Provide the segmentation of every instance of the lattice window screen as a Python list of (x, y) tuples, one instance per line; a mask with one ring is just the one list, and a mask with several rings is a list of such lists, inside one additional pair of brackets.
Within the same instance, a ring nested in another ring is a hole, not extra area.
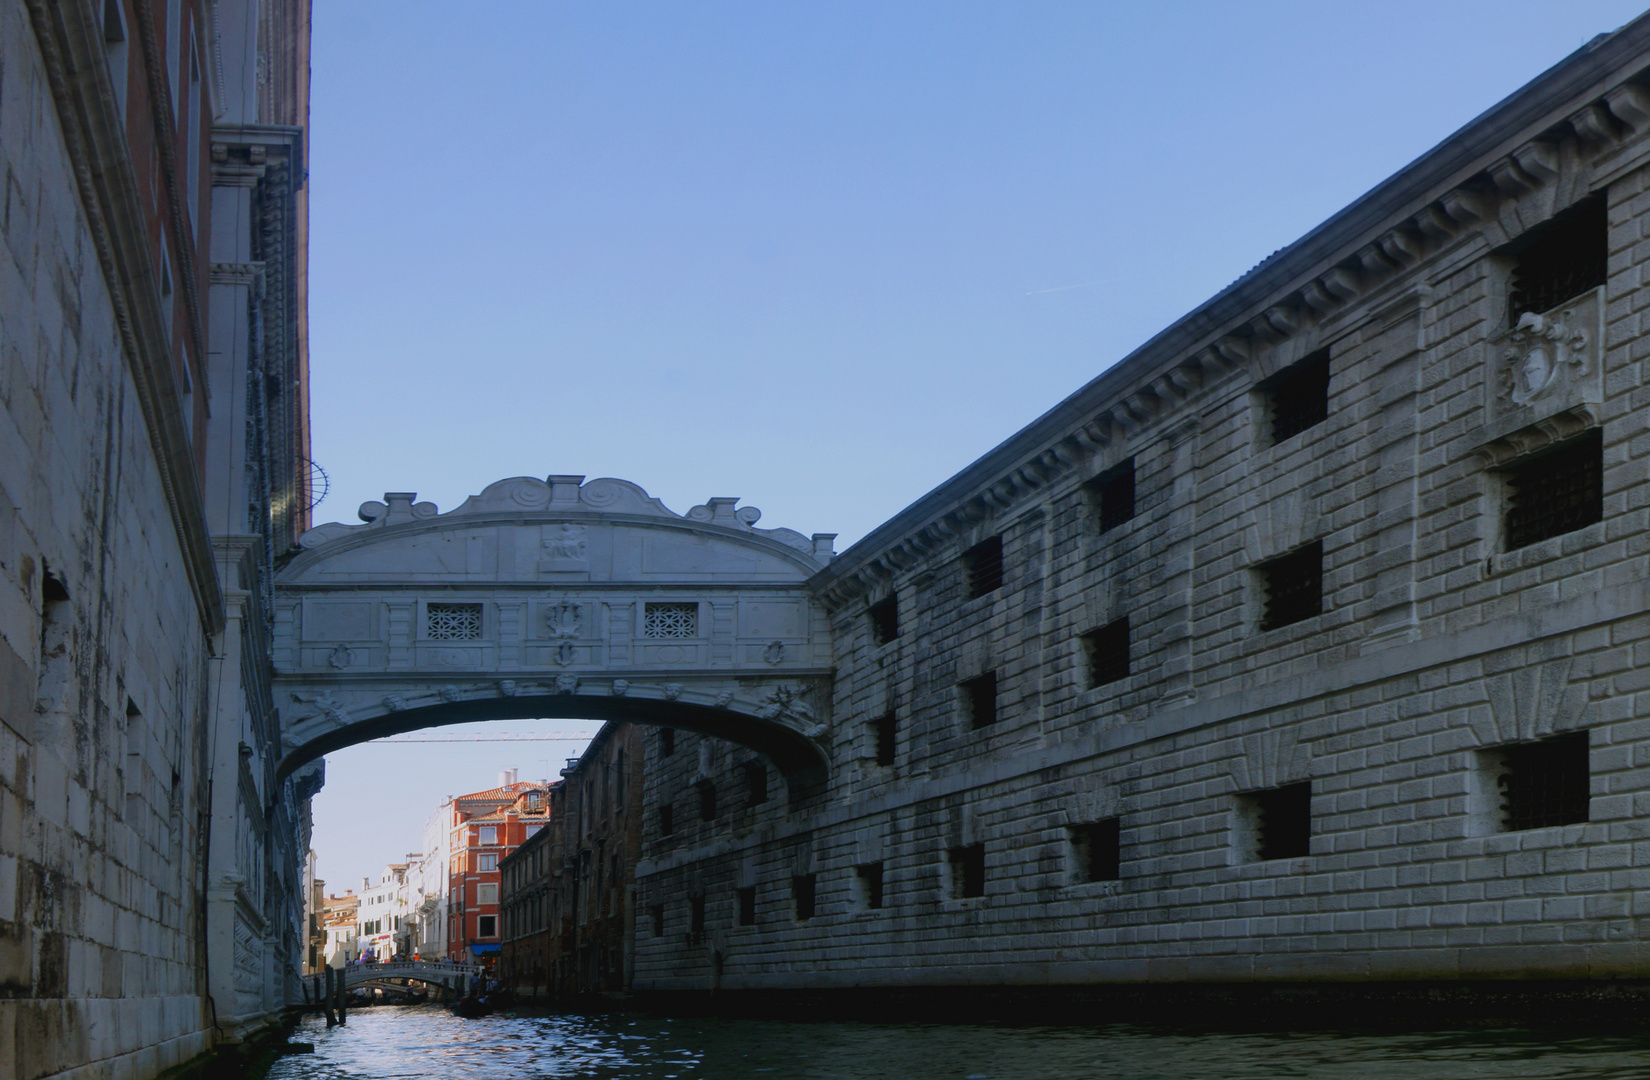
[(481, 638), (481, 604), (430, 603), (426, 606), (427, 636), (433, 640), (475, 640)]
[(698, 603), (646, 603), (644, 611), (643, 636), (647, 638), (691, 638), (697, 636), (697, 625)]

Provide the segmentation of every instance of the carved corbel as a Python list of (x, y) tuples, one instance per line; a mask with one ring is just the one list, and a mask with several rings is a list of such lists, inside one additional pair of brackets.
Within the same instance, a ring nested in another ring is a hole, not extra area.
[(1397, 261), (1383, 251), (1377, 242), (1365, 246), (1356, 253), (1356, 257), (1360, 265), (1366, 273), (1379, 276), (1399, 267)]
[(1339, 300), (1326, 289), (1317, 281), (1310, 281), (1302, 288), (1301, 292), (1304, 302), (1315, 312), (1322, 314), (1331, 310), (1339, 305)]
[(1608, 110), (1602, 104), (1594, 103), (1585, 107), (1570, 117), (1570, 124), (1582, 141), (1595, 146), (1613, 144), (1617, 139), (1615, 126)]
[(1266, 309), (1262, 314), (1251, 319), (1247, 325), (1259, 336), (1276, 341), (1286, 339), (1298, 331), (1299, 325), (1299, 313), (1294, 307), (1286, 304), (1279, 304)]
[[(1515, 199), (1539, 187), (1539, 181), (1527, 175), (1513, 158), (1509, 157), (1493, 162), (1488, 168), (1490, 176), (1497, 189), (1505, 195)], [(1451, 216), (1461, 220), (1452, 210)]]
[(1242, 366), (1248, 362), (1252, 354), (1250, 343), (1242, 337), (1228, 335), (1217, 340), (1212, 347), (1230, 368), (1236, 368)]
[(1444, 194), (1439, 201), (1446, 213), (1453, 219), (1463, 225), (1468, 225), (1475, 221), (1487, 220), (1489, 213), (1485, 206), (1484, 201), (1478, 194), (1463, 188), (1458, 188)]
[(1604, 100), (1611, 112), (1636, 132), (1641, 131), (1650, 123), (1650, 92), (1643, 87), (1633, 84), (1625, 84), (1606, 93)]
[(1360, 284), (1355, 272), (1343, 267), (1333, 267), (1318, 280), (1321, 287), (1342, 302), (1349, 300), (1360, 292)]
[(1102, 414), (1102, 417), (1083, 425), (1075, 434), (1075, 438), (1081, 446), (1091, 453), (1097, 452), (1107, 446), (1111, 442), (1109, 414)]
[(1382, 235), (1377, 242), (1381, 252), (1400, 266), (1419, 261), (1422, 255), (1422, 247), (1420, 237), (1404, 229), (1394, 229)]
[(1433, 204), (1426, 207), (1416, 215), (1416, 225), (1424, 233), (1441, 241), (1450, 239), (1459, 231), (1460, 225), (1437, 205)]

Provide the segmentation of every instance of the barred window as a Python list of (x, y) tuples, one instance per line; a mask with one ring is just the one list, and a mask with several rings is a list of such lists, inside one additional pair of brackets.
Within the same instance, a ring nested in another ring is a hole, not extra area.
[(750, 926), (756, 924), (756, 890), (754, 886), (739, 887), (737, 893), (739, 920), (739, 926)]
[(1240, 797), (1251, 829), (1250, 858), (1260, 861), (1307, 856), (1309, 852), (1311, 827), (1311, 782), (1304, 781), (1268, 790), (1253, 792)]
[(426, 625), (427, 637), (432, 640), (476, 640), (481, 638), (482, 605), (478, 603), (428, 603), (426, 607)]
[(1521, 315), (1526, 312), (1543, 313), (1605, 283), (1607, 272), (1607, 220), (1605, 202), (1601, 196), (1585, 200), (1509, 246), (1515, 258), (1510, 284), (1509, 325), (1516, 326)]
[(698, 603), (645, 603), (643, 637), (657, 639), (692, 638), (697, 636), (697, 625)]
[(1004, 578), (1002, 537), (998, 535), (987, 539), (974, 546), (964, 553), (963, 558), (967, 574), (969, 599), (983, 596), (1001, 587)]
[(1589, 821), (1590, 771), (1588, 734), (1584, 731), (1526, 743), (1509, 745), (1487, 752), (1491, 760), (1501, 828), (1505, 831), (1520, 831)]
[(994, 724), (998, 720), (997, 701), (997, 676), (995, 672), (989, 672), (958, 684), (964, 706), (973, 728), (978, 729)]
[(1099, 532), (1103, 534), (1131, 520), (1135, 515), (1135, 488), (1134, 459), (1131, 457), (1102, 473), (1087, 484), (1086, 489), (1098, 515)]
[(1322, 541), (1313, 542), (1261, 565), (1259, 569), (1264, 591), (1264, 609), (1260, 629), (1270, 630), (1314, 617), (1322, 612)]
[(792, 885), (795, 920), (806, 921), (814, 916), (816, 908), (816, 876), (811, 874), (793, 876)]
[(1273, 444), (1280, 443), (1325, 421), (1328, 407), (1329, 355), (1327, 350), (1321, 350), (1278, 372), (1260, 384), (1259, 388), (1265, 396), (1270, 414)]
[(883, 599), (869, 605), (868, 609), (874, 641), (877, 645), (887, 644), (899, 636), (897, 597), (891, 594)]
[(1120, 820), (1114, 817), (1095, 822), (1071, 827), (1070, 836), (1075, 881), (1092, 882), (1120, 879)]
[(1090, 686), (1097, 687), (1122, 680), (1130, 674), (1130, 635), (1129, 620), (1126, 616), (1081, 636), (1088, 665)]
[(953, 898), (968, 898), (984, 896), (985, 891), (986, 875), (985, 856), (983, 842), (948, 849), (947, 855), (950, 872), (951, 894)]
[(890, 767), (895, 764), (897, 748), (897, 730), (895, 713), (890, 711), (872, 721), (872, 730), (875, 746), (875, 759), (877, 766)]
[(1597, 428), (1508, 470), (1509, 499), (1506, 520), (1506, 549), (1514, 550), (1547, 538), (1570, 532), (1602, 520), (1602, 437)]

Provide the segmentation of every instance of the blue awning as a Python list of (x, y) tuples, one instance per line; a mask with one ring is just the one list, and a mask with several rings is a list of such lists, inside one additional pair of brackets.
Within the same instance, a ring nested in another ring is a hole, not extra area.
[(471, 944), (469, 947), (473, 954), (478, 955), (499, 952), (502, 946), (496, 942), (490, 944)]

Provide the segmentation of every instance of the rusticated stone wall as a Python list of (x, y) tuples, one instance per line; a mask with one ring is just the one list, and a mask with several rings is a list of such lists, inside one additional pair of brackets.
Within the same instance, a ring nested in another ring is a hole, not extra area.
[[(811, 583), (832, 613), (835, 665), (826, 789), (697, 820), (690, 795), (701, 782), (737, 792), (744, 751), (681, 732), (669, 757), (650, 736), (644, 861), (638, 869), (636, 987), (649, 990), (1278, 979), (1607, 978), (1647, 974), (1642, 889), (1650, 877), (1650, 705), (1642, 673), (1650, 627), (1650, 431), (1644, 407), (1650, 152), (1650, 25), (1642, 19), (1574, 56), (1238, 282), (838, 558)], [(1509, 543), (1517, 470), (1587, 437), (1600, 439), (1601, 519), (1528, 544)], [(1538, 241), (1587, 213), (1592, 198), (1607, 207), (1604, 280), (1521, 319), (1515, 275)], [(1584, 740), (1580, 820), (1527, 828), (1505, 816), (1507, 753), (1564, 734)], [(1321, 613), (1267, 629), (1267, 566), (1315, 541), (1322, 545)], [(1327, 355), (1326, 417), (1294, 436), (1273, 439), (1276, 375)], [(1261, 802), (1306, 785), (1304, 852), (1267, 851)], [(1130, 673), (1112, 682), (1092, 678), (1082, 636), (1127, 617)], [(1103, 531), (1092, 482), (1133, 460), (1134, 516)], [(971, 599), (965, 551), (1001, 536), (1003, 584)], [(996, 722), (976, 727), (965, 682), (996, 676)], [(1095, 849), (1115, 820), (1117, 867), (1091, 874)], [(897, 606), (897, 637), (874, 632), (871, 604)], [(675, 833), (660, 835), (659, 808), (674, 806)], [(877, 721), (893, 715), (892, 763)]]

